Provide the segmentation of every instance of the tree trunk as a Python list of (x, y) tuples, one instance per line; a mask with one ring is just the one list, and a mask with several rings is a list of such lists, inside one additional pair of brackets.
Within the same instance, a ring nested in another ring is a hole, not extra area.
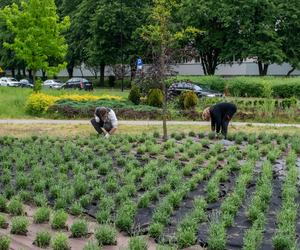
[(17, 80), (20, 80), (21, 78), (21, 69), (22, 68), (18, 67)]
[(34, 70), (32, 70), (32, 77), (34, 85), (36, 84), (36, 71)]
[(288, 78), (290, 76), (292, 72), (297, 68), (293, 66), (291, 70), (288, 71), (287, 76)]
[(44, 70), (42, 70), (42, 78), (44, 82), (46, 79), (46, 71)]
[(135, 77), (136, 73), (136, 65), (134, 59), (132, 59), (130, 65), (131, 74), (130, 72), (131, 81), (133, 81)]
[(26, 69), (23, 67), (22, 69), (23, 77), (26, 77)]
[(15, 69), (13, 68), (11, 69), (12, 77), (15, 77)]
[(167, 129), (167, 90), (165, 81), (166, 71), (166, 64), (165, 59), (166, 53), (165, 55), (165, 50), (164, 46), (162, 46), (160, 60), (160, 64), (161, 72), (159, 73), (159, 77), (162, 84), (163, 93), (164, 97), (163, 102), (163, 139), (165, 142), (168, 138)]
[(32, 70), (33, 83), (34, 87), (33, 85), (33, 91), (36, 93), (39, 91), (38, 88), (36, 80), (36, 70)]
[(215, 50), (216, 49), (212, 49), (209, 51), (204, 53), (200, 53), (200, 55), (203, 71), (205, 75), (214, 75), (218, 64), (219, 58), (219, 51)]
[(168, 138), (167, 129), (167, 90), (165, 82), (163, 82), (163, 91), (164, 95), (163, 108), (163, 140), (165, 140), (165, 142)]
[(266, 76), (267, 74), (268, 69), (269, 65), (270, 64), (265, 64), (261, 61), (259, 59), (258, 63), (259, 73), (260, 76)]
[(29, 77), (29, 79), (32, 79), (33, 81), (32, 70), (29, 69), (28, 71)]
[(105, 71), (105, 64), (106, 63), (102, 62), (100, 64), (100, 88), (101, 86), (104, 87), (104, 83)]
[(69, 78), (72, 78), (73, 77), (74, 63), (73, 62), (69, 62), (67, 65), (67, 70)]
[(79, 68), (79, 69), (81, 73), (82, 79), (84, 77), (83, 72), (81, 64)]

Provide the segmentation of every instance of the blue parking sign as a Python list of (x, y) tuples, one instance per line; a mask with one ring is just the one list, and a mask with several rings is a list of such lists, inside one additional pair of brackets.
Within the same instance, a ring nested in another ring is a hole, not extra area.
[(138, 58), (137, 61), (137, 69), (141, 70), (143, 67), (143, 63), (141, 58)]

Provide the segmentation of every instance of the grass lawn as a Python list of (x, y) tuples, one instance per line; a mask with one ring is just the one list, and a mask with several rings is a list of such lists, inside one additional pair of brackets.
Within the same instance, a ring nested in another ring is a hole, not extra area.
[[(30, 118), (34, 118), (26, 114), (25, 110), (25, 106), (26, 100), (31, 93), (33, 93), (31, 89), (20, 88), (0, 87), (0, 118), (4, 119), (5, 118), (23, 119)], [(127, 98), (129, 91), (125, 90), (123, 93), (121, 90), (111, 89), (96, 89), (92, 92), (83, 91), (75, 90), (63, 90), (43, 89), (42, 91), (43, 93), (57, 96), (65, 94), (84, 94), (103, 95), (114, 95), (121, 96)]]

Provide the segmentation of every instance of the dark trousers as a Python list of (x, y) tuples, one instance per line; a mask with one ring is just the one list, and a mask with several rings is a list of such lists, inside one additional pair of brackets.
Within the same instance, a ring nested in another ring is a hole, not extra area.
[(112, 126), (111, 125), (106, 123), (106, 125), (103, 121), (102, 122), (101, 119), (99, 123), (97, 123), (94, 117), (90, 122), (91, 122), (91, 123), (95, 129), (99, 134), (103, 134), (104, 133), (101, 128), (104, 128), (108, 133), (112, 128)]
[(221, 128), (221, 132), (224, 136), (226, 139), (227, 135), (227, 134), (229, 122), (228, 120), (222, 120)]

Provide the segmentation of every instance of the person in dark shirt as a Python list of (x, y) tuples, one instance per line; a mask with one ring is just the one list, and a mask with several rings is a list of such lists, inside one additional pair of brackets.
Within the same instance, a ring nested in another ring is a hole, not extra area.
[(216, 131), (218, 133), (220, 132), (224, 135), (225, 139), (227, 135), (229, 122), (237, 111), (237, 108), (235, 104), (229, 103), (224, 103), (219, 103), (210, 107), (205, 109), (203, 112), (202, 116), (203, 120), (211, 120), (211, 129), (212, 131)]

